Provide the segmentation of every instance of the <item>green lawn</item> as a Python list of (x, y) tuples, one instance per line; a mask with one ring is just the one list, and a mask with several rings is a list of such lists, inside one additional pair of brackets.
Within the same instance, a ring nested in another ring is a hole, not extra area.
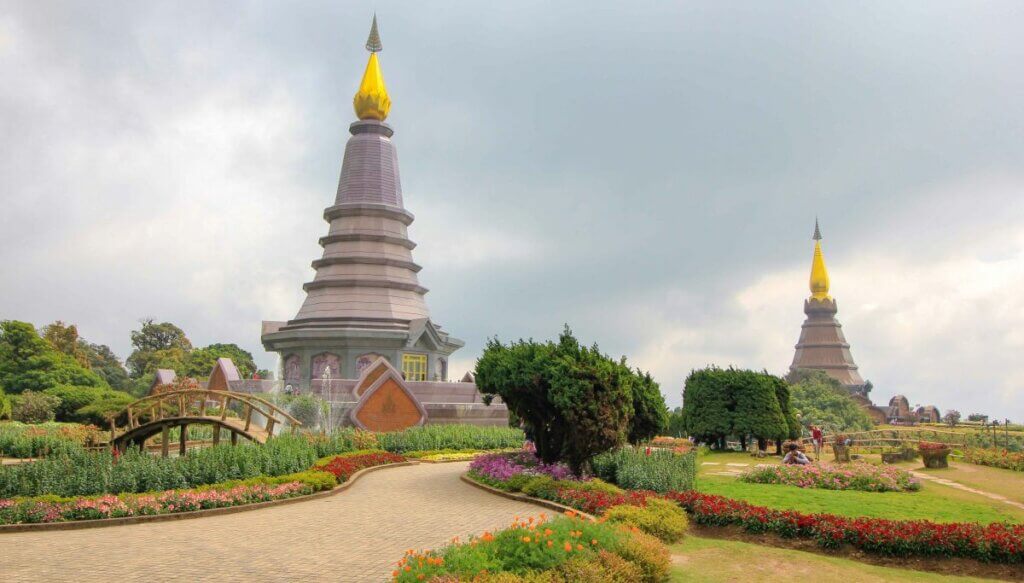
[(752, 582), (805, 581), (816, 583), (924, 582), (928, 581), (951, 582), (985, 581), (977, 578), (949, 576), (910, 570), (882, 567), (841, 558), (830, 557), (809, 552), (781, 549), (740, 542), (688, 536), (682, 543), (672, 546), (673, 564), (671, 579), (672, 583), (710, 583), (739, 581)]
[[(956, 522), (967, 521), (987, 523), (1005, 521), (1024, 522), (1024, 510), (978, 495), (924, 480), (921, 492), (889, 493), (808, 489), (791, 486), (743, 483), (732, 477), (713, 475), (713, 473), (736, 468), (725, 465), (732, 463), (778, 463), (778, 458), (773, 457), (758, 459), (743, 453), (716, 453), (698, 458), (698, 477), (696, 486), (699, 491), (747, 501), (754, 504), (775, 508), (853, 516), (866, 516), (899, 519), (927, 519), (939, 522)], [(1020, 473), (973, 466), (951, 469), (946, 477), (986, 491), (1007, 494), (1024, 491), (1024, 476)], [(915, 469), (921, 465), (917, 463), (908, 465), (908, 469)], [(702, 462), (716, 462), (720, 465), (706, 466)]]
[(898, 464), (903, 468), (928, 474), (937, 477), (952, 480), (967, 486), (984, 491), (1005, 496), (1009, 499), (1024, 503), (1024, 473), (1005, 469), (951, 461), (949, 468), (939, 469), (932, 469), (924, 468), (920, 460)]

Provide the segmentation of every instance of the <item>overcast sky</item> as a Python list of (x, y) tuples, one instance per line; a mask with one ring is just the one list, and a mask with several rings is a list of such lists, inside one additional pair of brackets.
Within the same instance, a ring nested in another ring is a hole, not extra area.
[(902, 392), (915, 403), (1024, 419), (1024, 5), (1019, 2), (560, 2), (83, 2), (4, 1), (0, 8), (0, 319), (76, 322), (83, 336), (128, 356), (130, 330), (146, 317), (181, 325), (196, 345), (232, 341), (251, 351), (267, 369), (277, 363), (259, 344), (260, 322), (294, 317), (327, 228), (321, 212), (333, 202), (355, 91), (368, 55), (363, 48), (372, 11), (377, 9), (406, 205), (418, 218), (409, 230), (433, 317), (467, 345), (453, 356), (452, 372), (468, 370), (488, 337), (551, 339), (568, 322), (581, 339), (653, 372), (671, 404), (677, 404), (688, 371), (712, 363), (786, 372), (803, 319), (815, 216), (819, 215), (839, 316), (862, 374), (874, 383), (876, 403)]

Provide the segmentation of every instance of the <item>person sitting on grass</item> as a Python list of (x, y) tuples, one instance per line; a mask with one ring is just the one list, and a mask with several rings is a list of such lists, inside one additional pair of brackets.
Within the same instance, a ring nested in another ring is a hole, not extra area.
[(794, 442), (788, 445), (788, 451), (782, 460), (783, 464), (790, 465), (806, 465), (811, 463), (809, 459), (804, 454)]

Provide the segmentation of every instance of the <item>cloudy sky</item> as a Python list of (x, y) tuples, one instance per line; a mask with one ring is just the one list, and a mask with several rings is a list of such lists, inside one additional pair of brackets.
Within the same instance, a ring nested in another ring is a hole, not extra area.
[(327, 227), (320, 214), (333, 200), (371, 13), (378, 11), (406, 204), (418, 219), (410, 229), (433, 317), (468, 344), (453, 359), (453, 372), (469, 369), (488, 336), (551, 338), (568, 322), (581, 338), (653, 372), (671, 404), (678, 403), (685, 374), (709, 363), (786, 371), (803, 317), (815, 215), (819, 216), (840, 319), (876, 403), (903, 392), (912, 402), (1024, 418), (1024, 5), (1018, 2), (619, 2), (257, 2), (46, 2), (12, 0), (0, 3), (0, 319), (77, 322), (84, 337), (128, 355), (130, 331), (146, 316), (179, 324), (197, 345), (234, 341), (271, 369), (277, 362), (259, 343), (260, 322), (294, 317)]

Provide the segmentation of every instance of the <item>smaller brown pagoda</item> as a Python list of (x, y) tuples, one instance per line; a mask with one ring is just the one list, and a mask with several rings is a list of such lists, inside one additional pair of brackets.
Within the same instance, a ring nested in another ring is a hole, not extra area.
[(843, 333), (842, 326), (835, 317), (837, 313), (837, 303), (829, 294), (830, 283), (821, 248), (821, 237), (820, 229), (816, 220), (814, 235), (815, 245), (810, 280), (811, 297), (804, 301), (804, 310), (807, 318), (802, 326), (793, 361), (789, 370), (806, 369), (823, 370), (831, 377), (837, 380), (853, 394), (865, 395), (867, 387), (851, 355), (850, 346)]

